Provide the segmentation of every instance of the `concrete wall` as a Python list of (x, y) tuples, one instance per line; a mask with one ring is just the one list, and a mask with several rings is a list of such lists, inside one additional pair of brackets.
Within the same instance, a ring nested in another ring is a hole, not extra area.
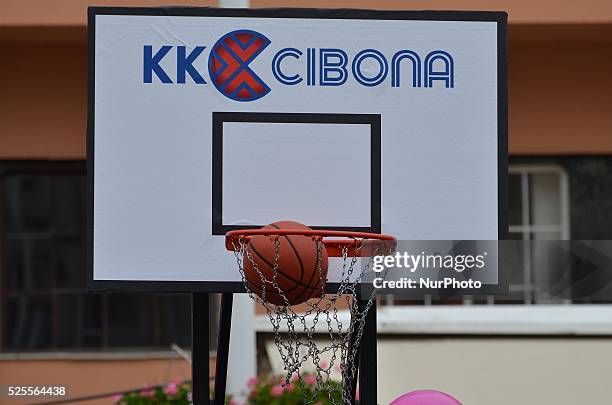
[[(69, 386), (69, 393), (71, 398), (109, 392), (139, 388), (147, 384), (155, 385), (164, 384), (173, 379), (182, 381), (191, 379), (191, 370), (189, 365), (185, 360), (178, 358), (171, 359), (167, 358), (130, 358), (127, 354), (125, 358), (105, 359), (103, 355), (93, 356), (88, 359), (74, 359), (75, 355), (66, 355), (64, 359), (56, 359), (38, 360), (32, 359), (10, 360), (0, 360), (0, 384), (32, 385), (41, 384), (56, 384)], [(25, 401), (20, 401), (1, 396), (0, 403), (5, 405), (33, 403), (32, 399)], [(112, 403), (111, 397), (84, 402), (89, 405), (107, 405)]]
[[(455, 395), (465, 405), (553, 405), (612, 404), (607, 381), (612, 372), (612, 326), (610, 322), (612, 310), (611, 305), (502, 305), (496, 306), (379, 306), (377, 316), (378, 346), (378, 398), (380, 404), (385, 404), (404, 393), (422, 389), (435, 389)], [(272, 330), (266, 316), (259, 316), (256, 322), (258, 330), (264, 333), (266, 351), (272, 367), (277, 373), (282, 371), (282, 361), (272, 339)], [(329, 346), (329, 342), (324, 342), (325, 326), (318, 329), (321, 347)], [(341, 312), (338, 317), (344, 324), (348, 324), (348, 314)], [(330, 361), (331, 353), (322, 355), (323, 360)]]
[(582, 338), (424, 338), (413, 338), (387, 339), (380, 342), (378, 351), (379, 361), (379, 403), (384, 404), (403, 393), (419, 389), (437, 389), (455, 395), (464, 405), (552, 405), (607, 404), (612, 403), (608, 378), (612, 373), (612, 347), (610, 339)]

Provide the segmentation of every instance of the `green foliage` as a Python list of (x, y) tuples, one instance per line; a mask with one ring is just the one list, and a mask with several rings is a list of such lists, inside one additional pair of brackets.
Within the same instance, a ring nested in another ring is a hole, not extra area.
[[(341, 403), (341, 383), (331, 380), (317, 382), (314, 374), (302, 373), (300, 380), (295, 376), (290, 379), (289, 383), (285, 384), (285, 377), (271, 376), (273, 377), (259, 379), (255, 378), (250, 380), (248, 384), (249, 388), (248, 404), (253, 405), (301, 405), (305, 403), (305, 398), (308, 403), (313, 403), (316, 405), (325, 405), (333, 403), (329, 398), (330, 391), (335, 403)], [(315, 396), (315, 389), (318, 384), (318, 391)]]
[[(116, 405), (188, 405), (192, 403), (191, 393), (192, 389), (191, 384), (187, 383), (172, 382), (164, 386), (152, 387), (146, 387), (139, 391), (124, 394), (113, 399)], [(229, 405), (234, 404), (230, 397), (226, 397), (225, 404)]]
[[(306, 402), (315, 405), (326, 405), (334, 403), (341, 404), (341, 383), (331, 380), (317, 382), (315, 375), (308, 373), (302, 373), (300, 380), (294, 375), (287, 384), (284, 377), (272, 376), (264, 378), (253, 378), (249, 380), (248, 385), (249, 393), (246, 405), (302, 405)], [(113, 398), (116, 405), (190, 405), (192, 401), (191, 393), (192, 388), (190, 383), (172, 382), (164, 386), (152, 387), (146, 387), (137, 392), (132, 392)], [(225, 399), (225, 405), (237, 405), (236, 401), (232, 400), (230, 396)], [(330, 391), (334, 402), (329, 399)]]

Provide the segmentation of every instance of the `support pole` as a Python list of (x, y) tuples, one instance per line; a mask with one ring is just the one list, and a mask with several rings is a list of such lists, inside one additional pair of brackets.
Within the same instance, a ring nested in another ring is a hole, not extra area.
[(363, 332), (361, 345), (360, 349), (359, 370), (360, 405), (377, 405), (377, 342), (376, 319), (376, 303), (374, 300), (367, 314)]
[(210, 405), (210, 395), (209, 380), (210, 376), (209, 363), (209, 293), (192, 293), (192, 397), (194, 405)]
[[(350, 404), (353, 405), (356, 403), (356, 397), (357, 381), (359, 372), (360, 356), (360, 346), (357, 346), (354, 360), (356, 366), (357, 372), (350, 381), (343, 382), (348, 385), (348, 387), (350, 394)], [(351, 333), (351, 335), (349, 338), (348, 349), (348, 353), (352, 353), (355, 346), (358, 333), (358, 329), (354, 329)], [(353, 297), (354, 300), (357, 300), (357, 311), (360, 312), (364, 310), (364, 303), (361, 298), (361, 294), (357, 292)]]
[(247, 398), (247, 394), (245, 388), (248, 379), (257, 375), (255, 316), (255, 308), (254, 301), (246, 294), (235, 293), (233, 296), (232, 315), (232, 324), (230, 336), (230, 344), (231, 348), (229, 353), (227, 387), (227, 394), (230, 395), (239, 402), (246, 402)]
[(222, 405), (225, 403), (229, 350), (233, 302), (233, 293), (222, 293), (220, 321), (218, 339), (218, 343), (216, 363), (214, 394), (214, 405)]

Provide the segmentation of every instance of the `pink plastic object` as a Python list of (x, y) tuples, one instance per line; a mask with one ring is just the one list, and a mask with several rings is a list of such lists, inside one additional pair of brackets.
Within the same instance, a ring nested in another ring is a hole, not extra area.
[(459, 401), (451, 396), (442, 392), (433, 390), (419, 390), (402, 395), (391, 402), (390, 405), (462, 405)]

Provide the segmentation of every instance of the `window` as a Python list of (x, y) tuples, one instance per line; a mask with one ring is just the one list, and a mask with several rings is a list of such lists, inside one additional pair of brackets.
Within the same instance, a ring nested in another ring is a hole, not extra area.
[(559, 166), (545, 165), (516, 165), (509, 168), (509, 230), (511, 239), (534, 240), (542, 239), (555, 240), (564, 240), (569, 239), (569, 194), (568, 177), (564, 169)]
[[(568, 177), (563, 167), (552, 165), (516, 165), (509, 168), (509, 239), (530, 241), (539, 240), (568, 240), (570, 236), (569, 211), (569, 186)], [(531, 304), (543, 299), (538, 297), (536, 288), (537, 282), (536, 277), (542, 277), (542, 272), (550, 266), (538, 266), (538, 258), (534, 256), (532, 250), (525, 245), (521, 250), (517, 249), (516, 255), (522, 259), (522, 268), (517, 268), (508, 275), (509, 281), (509, 296), (501, 297), (499, 303), (522, 303)], [(551, 303), (556, 300), (544, 299)]]
[[(86, 293), (86, 266), (85, 230), (86, 192), (85, 165), (80, 162), (0, 162), (0, 351), (89, 350), (123, 348), (166, 349), (173, 343), (188, 347), (190, 343), (191, 313), (189, 294), (116, 294)], [(211, 312), (217, 308), (211, 304)]]

